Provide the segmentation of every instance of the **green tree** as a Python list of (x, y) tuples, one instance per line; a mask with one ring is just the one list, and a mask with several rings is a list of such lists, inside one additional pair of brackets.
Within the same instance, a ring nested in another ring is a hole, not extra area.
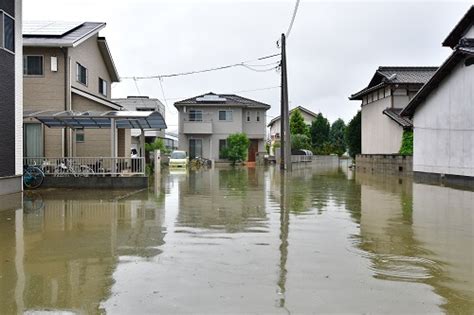
[(402, 138), (401, 148), (400, 149), (399, 154), (404, 155), (413, 155), (413, 131), (411, 130), (404, 130)]
[(315, 152), (320, 151), (325, 143), (329, 142), (330, 123), (320, 112), (313, 121), (311, 125), (310, 131), (311, 139), (311, 143)]
[(308, 135), (308, 126), (307, 126), (301, 113), (298, 109), (297, 109), (291, 113), (290, 120), (290, 134), (293, 135), (301, 134), (302, 135)]
[(358, 112), (352, 119), (349, 123), (346, 129), (346, 140), (349, 151), (350, 156), (354, 158), (356, 155), (361, 153), (361, 111)]
[(333, 151), (332, 153), (334, 153), (340, 156), (346, 152), (346, 146), (347, 148), (345, 135), (346, 133), (346, 127), (345, 123), (342, 119), (338, 118), (331, 126), (330, 133), (330, 141)]
[(247, 156), (248, 150), (250, 143), (250, 141), (245, 133), (236, 133), (228, 136), (227, 140), (227, 144), (225, 149), (223, 153), (225, 157), (231, 161), (233, 166), (235, 166), (237, 162), (240, 162), (245, 160)]
[(298, 150), (305, 149), (310, 150), (311, 148), (310, 138), (306, 135), (302, 134), (292, 134), (291, 137), (291, 149), (294, 150)]

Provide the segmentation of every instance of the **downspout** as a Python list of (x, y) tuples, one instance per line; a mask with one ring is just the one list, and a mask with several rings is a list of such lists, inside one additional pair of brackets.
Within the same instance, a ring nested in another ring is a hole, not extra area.
[[(63, 48), (62, 49), (64, 57), (64, 87), (65, 85), (64, 92), (64, 111), (71, 111), (71, 93), (70, 72), (70, 68), (69, 51), (67, 47)], [(67, 126), (64, 130), (63, 139), (64, 139), (63, 146), (63, 156), (71, 156), (71, 133)]]

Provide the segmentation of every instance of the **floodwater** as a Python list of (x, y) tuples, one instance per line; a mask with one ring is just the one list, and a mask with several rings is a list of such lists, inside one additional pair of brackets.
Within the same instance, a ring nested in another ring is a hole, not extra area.
[(474, 314), (474, 192), (414, 183), (410, 179), (386, 178), (365, 174), (352, 174), (346, 169), (298, 169), (284, 176), (275, 168), (224, 170), (164, 174), (160, 183), (149, 191), (114, 191), (42, 190), (24, 193), (23, 209), (0, 210), (0, 314), (45, 314), (49, 312), (81, 314), (256, 313), (260, 314), (317, 313), (441, 313)]

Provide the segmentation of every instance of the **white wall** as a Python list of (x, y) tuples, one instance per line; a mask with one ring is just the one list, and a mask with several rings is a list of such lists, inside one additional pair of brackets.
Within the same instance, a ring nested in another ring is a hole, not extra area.
[(465, 67), (463, 61), (457, 66), (418, 108), (414, 116), (414, 171), (423, 172), (469, 176), (474, 176), (474, 66)]
[(19, 175), (23, 174), (23, 55), (22, 26), (22, 0), (16, 0), (15, 3), (15, 174)]
[[(403, 128), (400, 126), (382, 112), (387, 108), (391, 107), (391, 97), (387, 97), (362, 106), (362, 154), (389, 154), (398, 153), (401, 145), (401, 141), (403, 132)], [(403, 102), (399, 102), (399, 106), (401, 106)]]

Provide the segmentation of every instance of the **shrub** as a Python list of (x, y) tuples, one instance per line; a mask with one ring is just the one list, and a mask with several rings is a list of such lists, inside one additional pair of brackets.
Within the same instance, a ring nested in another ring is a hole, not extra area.
[(298, 150), (305, 149), (310, 150), (311, 148), (310, 138), (307, 136), (303, 134), (292, 134), (291, 137), (291, 149), (294, 150)]
[(350, 156), (354, 158), (356, 155), (361, 153), (361, 111), (358, 112), (352, 119), (347, 126), (346, 131), (346, 140)]
[(411, 130), (404, 130), (402, 138), (401, 148), (400, 149), (399, 154), (404, 155), (413, 155), (413, 131)]
[(224, 157), (230, 160), (233, 166), (235, 166), (237, 162), (241, 162), (245, 160), (247, 156), (248, 150), (250, 143), (250, 141), (245, 133), (236, 133), (228, 136), (227, 141), (227, 145), (223, 153)]

